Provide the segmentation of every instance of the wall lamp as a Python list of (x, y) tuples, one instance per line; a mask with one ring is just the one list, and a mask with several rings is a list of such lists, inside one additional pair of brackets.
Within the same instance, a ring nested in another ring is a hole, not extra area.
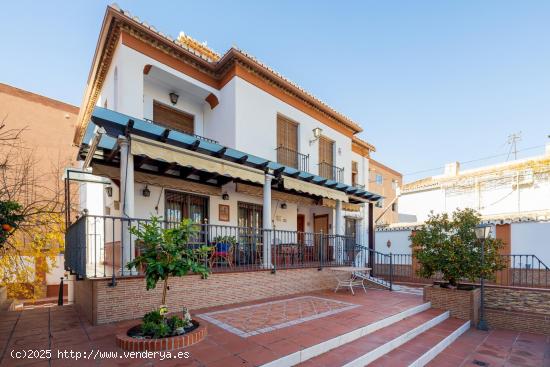
[(150, 191), (148, 188), (147, 184), (144, 189), (142, 191), (142, 195), (145, 197), (150, 197), (151, 192)]
[(287, 208), (287, 204), (286, 203), (282, 203), (281, 206), (282, 209), (286, 209)]
[(171, 103), (174, 105), (176, 105), (178, 101), (179, 97), (179, 95), (174, 92), (171, 92), (169, 95)]
[(224, 200), (229, 200), (229, 195), (227, 193), (223, 193), (222, 198)]
[(105, 190), (108, 197), (112, 197), (113, 190), (112, 186), (108, 186), (104, 188), (106, 189)]
[(318, 140), (321, 136), (323, 130), (321, 128), (317, 127), (312, 130), (314, 139), (310, 139), (310, 144), (313, 143)]

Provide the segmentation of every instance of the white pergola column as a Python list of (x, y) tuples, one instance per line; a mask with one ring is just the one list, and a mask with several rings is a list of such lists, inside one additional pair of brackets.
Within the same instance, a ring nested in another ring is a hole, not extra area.
[(271, 249), (273, 238), (272, 228), (271, 207), (271, 184), (273, 176), (269, 174), (265, 174), (264, 184), (263, 189), (263, 226), (264, 232), (263, 239), (263, 264), (264, 268), (272, 268), (271, 253)]
[[(130, 152), (130, 142), (125, 136), (119, 136), (118, 141), (120, 148), (120, 205), (122, 218), (134, 218), (134, 167), (133, 156)], [(135, 258), (135, 241), (132, 241), (129, 229), (132, 223), (123, 219), (121, 234), (122, 256), (122, 266), (121, 273), (125, 274), (136, 273), (135, 269), (129, 270), (126, 268), (126, 264)]]
[[(344, 234), (343, 217), (342, 208), (342, 204), (341, 200), (336, 200), (335, 217), (335, 235), (340, 236)], [(335, 247), (335, 257), (338, 262), (342, 263), (344, 259), (345, 247), (345, 242), (342, 237), (336, 237), (336, 241), (334, 245)]]

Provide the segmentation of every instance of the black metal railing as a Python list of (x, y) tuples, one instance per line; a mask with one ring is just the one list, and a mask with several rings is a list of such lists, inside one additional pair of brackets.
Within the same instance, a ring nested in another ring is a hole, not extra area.
[(319, 176), (333, 180), (342, 183), (344, 178), (344, 169), (333, 165), (326, 162), (322, 162), (320, 163), (319, 164)]
[[(204, 223), (196, 224), (197, 232), (189, 242), (188, 246), (199, 247), (205, 245), (210, 247), (209, 253), (204, 259), (205, 264), (214, 272), (225, 272), (286, 269), (312, 267), (319, 268), (333, 266), (348, 266), (354, 264), (356, 251), (355, 237), (328, 234), (218, 225)], [(65, 268), (82, 278), (98, 278), (139, 275), (143, 274), (143, 269), (127, 269), (124, 265), (133, 258), (139, 255), (141, 246), (140, 241), (129, 232), (130, 227), (139, 227), (150, 220), (106, 216), (84, 215), (69, 227), (66, 234), (65, 257)], [(162, 222), (163, 227), (170, 227), (176, 223)]]
[(295, 168), (301, 171), (309, 172), (309, 154), (307, 155), (298, 152), (289, 148), (282, 146), (276, 147), (277, 157), (277, 162), (284, 165)]
[[(500, 255), (501, 259), (505, 266), (503, 270), (496, 271), (493, 278), (485, 281), (488, 284), (516, 287), (543, 288), (550, 288), (550, 268), (535, 255), (511, 254), (509, 255)], [(429, 284), (439, 281), (443, 281), (443, 275), (438, 273), (429, 278), (425, 278), (418, 275), (417, 271), (420, 266), (414, 259), (411, 254), (391, 254), (392, 260), (392, 265), (391, 274), (394, 281)], [(390, 276), (389, 269), (380, 269), (377, 275), (385, 279)], [(470, 282), (466, 279), (463, 279), (464, 282)]]

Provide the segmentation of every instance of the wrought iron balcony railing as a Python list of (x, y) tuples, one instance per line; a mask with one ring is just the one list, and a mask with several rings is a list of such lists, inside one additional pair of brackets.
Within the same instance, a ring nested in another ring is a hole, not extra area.
[(323, 162), (319, 163), (319, 176), (327, 178), (341, 183), (343, 182), (344, 174), (344, 169), (333, 165), (326, 162)]
[(309, 172), (309, 156), (298, 152), (283, 146), (276, 147), (277, 154), (277, 162), (284, 165), (295, 168), (301, 171)]

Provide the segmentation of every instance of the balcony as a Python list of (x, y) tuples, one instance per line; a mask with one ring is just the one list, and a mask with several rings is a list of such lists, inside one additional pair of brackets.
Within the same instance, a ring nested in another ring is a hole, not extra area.
[(326, 162), (322, 162), (320, 163), (319, 164), (319, 176), (330, 179), (336, 181), (340, 183), (343, 183), (344, 175), (344, 169), (333, 165)]
[(309, 156), (298, 152), (283, 146), (279, 146), (276, 150), (277, 154), (277, 162), (281, 164), (286, 166), (295, 168), (301, 171), (309, 172)]

